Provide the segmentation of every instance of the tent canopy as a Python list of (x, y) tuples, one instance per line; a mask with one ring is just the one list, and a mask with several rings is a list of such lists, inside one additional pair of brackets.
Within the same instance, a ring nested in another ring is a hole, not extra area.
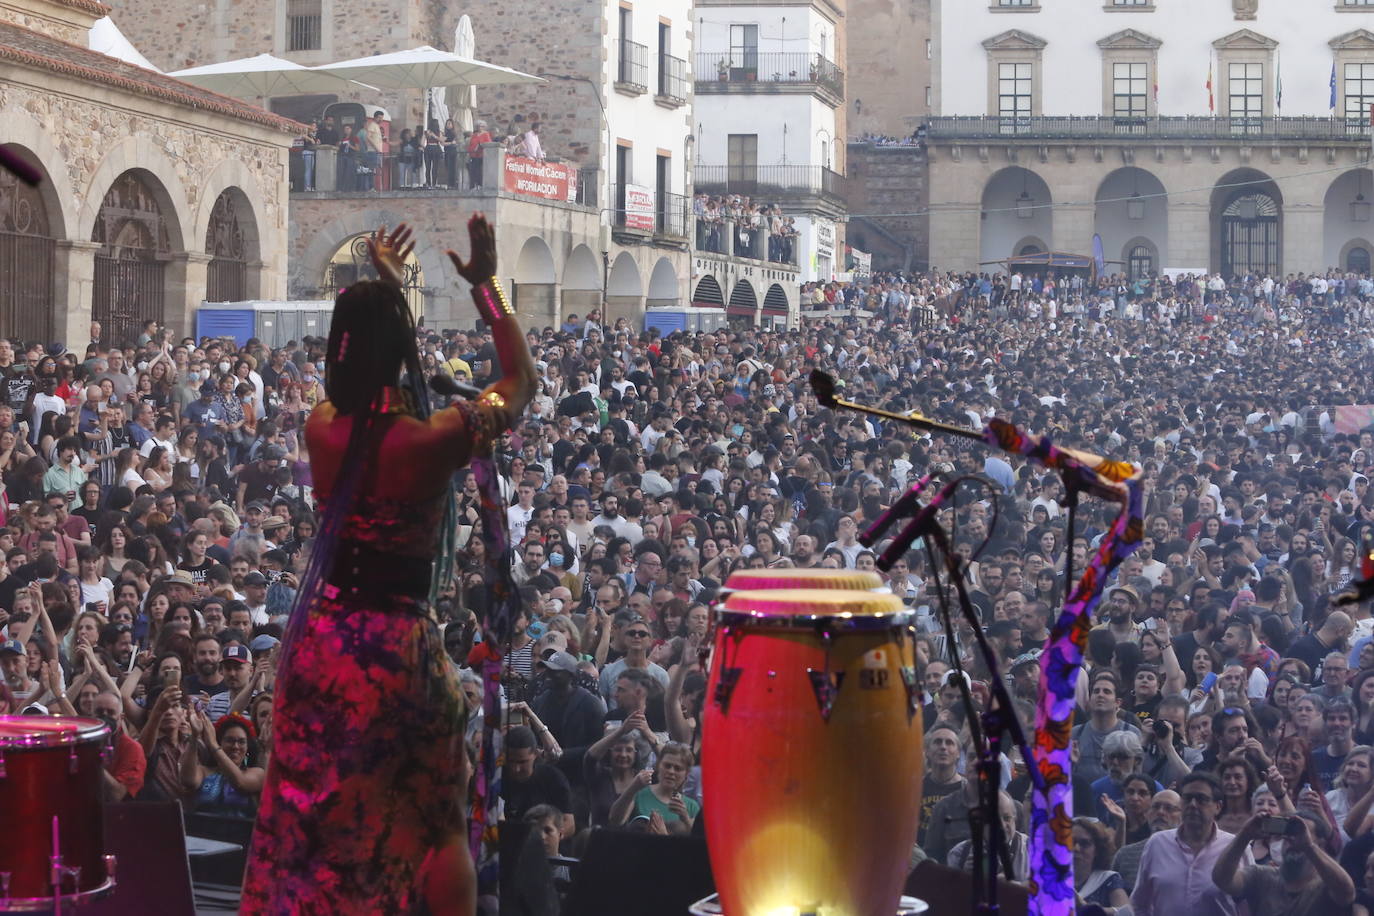
[(207, 89), (239, 98), (269, 98), (275, 96), (349, 91), (357, 89), (359, 85), (337, 74), (324, 72), (264, 53), (253, 57), (205, 65), (174, 72), (168, 75)]
[(142, 68), (156, 72), (162, 72), (142, 55), (117, 27), (111, 18), (107, 16), (96, 21), (89, 31), (88, 42), (89, 49)]
[(422, 46), (417, 48), (334, 63), (315, 68), (315, 72), (332, 74), (386, 89), (425, 89), (444, 86), (489, 86), (544, 82), (540, 78), (523, 72), (436, 49), (430, 46)]

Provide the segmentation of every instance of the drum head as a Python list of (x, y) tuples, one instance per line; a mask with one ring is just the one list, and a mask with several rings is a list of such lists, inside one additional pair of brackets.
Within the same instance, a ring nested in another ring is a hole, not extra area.
[(822, 589), (866, 591), (881, 588), (884, 582), (877, 573), (869, 571), (830, 569), (750, 569), (733, 571), (725, 585), (726, 590)]
[(103, 740), (108, 733), (108, 727), (102, 720), (81, 717), (49, 716), (0, 716), (0, 749), (55, 747)]
[(863, 591), (815, 589), (775, 589), (733, 592), (717, 612), (723, 624), (775, 626), (811, 626), (822, 621), (859, 628), (888, 626), (902, 622), (909, 614), (900, 598), (894, 595)]

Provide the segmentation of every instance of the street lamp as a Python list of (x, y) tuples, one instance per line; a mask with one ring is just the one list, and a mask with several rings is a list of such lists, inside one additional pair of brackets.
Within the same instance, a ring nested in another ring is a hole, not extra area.
[(1138, 173), (1133, 173), (1134, 185), (1132, 197), (1127, 202), (1127, 215), (1129, 220), (1136, 221), (1143, 220), (1145, 215), (1145, 202), (1139, 192), (1138, 183), (1139, 177)]
[(1031, 219), (1034, 215), (1034, 199), (1028, 194), (1027, 185), (1026, 171), (1022, 169), (1023, 184), (1023, 188), (1014, 205), (1016, 217), (1020, 219)]

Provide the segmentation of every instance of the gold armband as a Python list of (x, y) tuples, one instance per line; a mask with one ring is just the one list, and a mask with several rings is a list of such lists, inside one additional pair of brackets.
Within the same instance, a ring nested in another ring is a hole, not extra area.
[(497, 278), (493, 277), (480, 284), (472, 286), (472, 296), (482, 318), (489, 323), (493, 322), (502, 317), (509, 317), (515, 314)]

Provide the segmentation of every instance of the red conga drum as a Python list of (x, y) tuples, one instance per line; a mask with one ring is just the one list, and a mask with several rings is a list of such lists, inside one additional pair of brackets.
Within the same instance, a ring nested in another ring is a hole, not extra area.
[(897, 596), (850, 590), (783, 589), (733, 592), (718, 613), (703, 732), (703, 811), (720, 906), (725, 916), (774, 916), (815, 912), (827, 916), (888, 916), (897, 912), (917, 829), (922, 775), (922, 729), (910, 614)]
[(104, 855), (104, 841), (101, 773), (109, 729), (101, 720), (75, 717), (0, 716), (0, 811), (4, 811), (0, 837), (0, 911), (51, 909), (56, 897), (63, 906), (86, 902), (108, 894), (115, 886), (114, 857)]

